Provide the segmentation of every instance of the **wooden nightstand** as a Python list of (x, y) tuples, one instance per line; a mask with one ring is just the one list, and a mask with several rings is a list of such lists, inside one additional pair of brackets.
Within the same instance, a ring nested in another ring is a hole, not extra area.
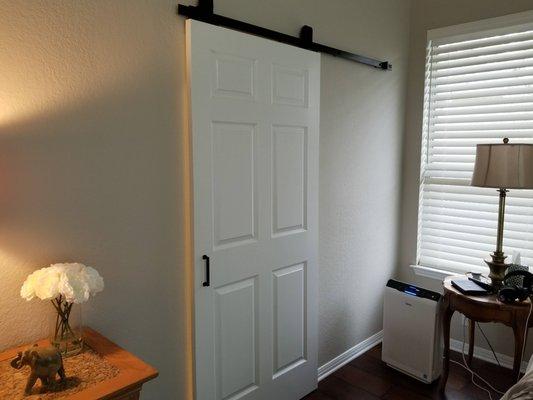
[[(442, 325), (444, 340), (444, 352), (443, 369), (439, 384), (439, 389), (444, 392), (449, 370), (450, 342), (450, 324), (453, 313), (457, 311), (469, 318), (469, 346), (468, 363), (471, 364), (474, 346), (475, 322), (499, 322), (512, 328), (514, 333), (515, 345), (513, 371), (516, 380), (519, 379), (522, 354), (528, 316), (530, 312), (531, 303), (529, 299), (521, 303), (509, 304), (500, 302), (495, 295), (483, 296), (466, 296), (453, 287), (451, 283), (452, 279), (466, 278), (462, 276), (453, 276), (445, 279), (443, 283), (444, 293), (441, 305)], [(533, 326), (533, 315), (529, 321), (529, 326)]]
[[(75, 393), (66, 393), (57, 399), (74, 400), (138, 400), (144, 383), (157, 377), (158, 374), (157, 370), (125, 350), (121, 348), (97, 332), (89, 328), (84, 328), (84, 339), (87, 346), (100, 356), (116, 371), (115, 376), (89, 385), (84, 389)], [(21, 346), (21, 347), (10, 349), (0, 354), (0, 362), (13, 359), (19, 351), (23, 350), (29, 346)], [(42, 340), (38, 342), (39, 346), (44, 346), (49, 345), (49, 340)], [(68, 368), (67, 371), (67, 380), (69, 373)], [(30, 399), (35, 396), (31, 395)], [(59, 396), (61, 392), (57, 392)]]

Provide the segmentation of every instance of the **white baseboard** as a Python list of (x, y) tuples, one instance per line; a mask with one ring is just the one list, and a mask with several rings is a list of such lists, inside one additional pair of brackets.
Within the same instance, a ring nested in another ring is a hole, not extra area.
[(359, 343), (323, 365), (318, 368), (318, 382), (348, 363), (366, 352), (378, 344), (382, 342), (383, 336), (383, 331), (380, 331)]
[[(378, 344), (382, 342), (383, 336), (383, 331), (380, 331), (364, 340), (318, 368), (318, 381), (322, 380), (354, 359), (360, 356)], [(497, 364), (491, 351), (474, 345), (474, 357), (493, 364)], [(501, 366), (509, 369), (513, 369), (513, 358), (504, 354), (496, 353)], [(462, 340), (450, 339), (450, 349), (460, 353), (462, 349)], [(525, 372), (528, 362), (523, 360), (521, 366), (521, 371)], [(468, 351), (468, 346), (465, 344), (465, 355)]]
[[(497, 362), (494, 357), (494, 356), (490, 350), (476, 346), (474, 346), (474, 357), (490, 363), (497, 364)], [(513, 369), (513, 357), (499, 353), (496, 353), (501, 366), (509, 369)], [(455, 339), (450, 339), (450, 349), (461, 353), (463, 346), (463, 342)], [(527, 361), (522, 361), (521, 367), (521, 371), (524, 372), (527, 366)], [(465, 354), (468, 354), (468, 343), (466, 343), (464, 348)]]

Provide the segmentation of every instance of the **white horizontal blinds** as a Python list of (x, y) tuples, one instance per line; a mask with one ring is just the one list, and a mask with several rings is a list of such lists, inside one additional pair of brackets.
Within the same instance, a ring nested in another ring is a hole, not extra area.
[[(418, 243), (418, 263), (424, 266), (457, 271), (479, 271), (487, 269), (483, 260), (495, 249), (497, 228), (498, 195), (495, 189), (470, 187), (470, 183), (475, 159), (476, 143), (500, 143), (503, 137), (509, 137), (512, 143), (533, 143), (533, 27), (522, 26), (515, 31), (511, 28), (505, 33), (480, 35), (478, 31), (471, 39), (462, 34), (461, 39), (443, 38), (428, 42), (425, 85)], [(522, 254), (522, 263), (533, 266), (533, 190), (512, 190), (508, 193), (505, 219), (504, 250), (509, 256), (514, 249)]]

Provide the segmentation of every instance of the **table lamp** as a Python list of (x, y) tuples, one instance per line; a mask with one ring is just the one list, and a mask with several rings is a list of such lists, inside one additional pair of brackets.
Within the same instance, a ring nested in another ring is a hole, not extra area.
[(506, 269), (509, 265), (505, 263), (505, 256), (503, 250), (503, 241), (504, 219), (506, 194), (509, 189), (533, 189), (533, 144), (510, 144), (506, 137), (501, 144), (477, 144), (475, 164), (471, 184), (472, 186), (497, 188), (499, 193), (499, 200), (498, 221), (496, 250), (490, 255), (491, 259), (484, 260), (490, 269), (489, 279), (491, 279), (493, 286), (498, 287), (502, 285)]

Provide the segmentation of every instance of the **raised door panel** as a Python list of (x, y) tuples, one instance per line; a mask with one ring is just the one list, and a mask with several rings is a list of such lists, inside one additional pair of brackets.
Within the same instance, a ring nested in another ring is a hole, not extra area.
[(224, 400), (228, 399), (237, 400), (256, 390), (258, 386), (258, 347), (257, 282), (255, 277), (224, 286), (215, 290), (215, 342), (217, 399)]
[(253, 100), (255, 96), (256, 65), (257, 61), (251, 58), (222, 53), (212, 51), (212, 58), (213, 71), (212, 80), (212, 97), (223, 97), (246, 100)]
[(272, 175), (272, 205), (273, 209), (272, 213), (273, 219), (272, 224), (274, 236), (284, 235), (299, 232), (306, 229), (307, 225), (307, 131), (306, 127), (282, 126), (274, 126), (272, 130), (272, 164), (273, 168)]
[(274, 330), (274, 345), (273, 352), (274, 366), (273, 377), (277, 378), (305, 361), (307, 337), (306, 326), (306, 270), (305, 263), (301, 263), (273, 271)]
[(247, 243), (256, 240), (256, 232), (258, 213), (256, 204), (255, 185), (255, 124), (215, 122), (212, 124), (213, 142), (213, 185), (214, 207), (213, 242), (215, 248), (228, 247)]
[(309, 88), (308, 83), (308, 71), (274, 64), (272, 66), (272, 103), (274, 104), (304, 107), (308, 107), (308, 92)]

